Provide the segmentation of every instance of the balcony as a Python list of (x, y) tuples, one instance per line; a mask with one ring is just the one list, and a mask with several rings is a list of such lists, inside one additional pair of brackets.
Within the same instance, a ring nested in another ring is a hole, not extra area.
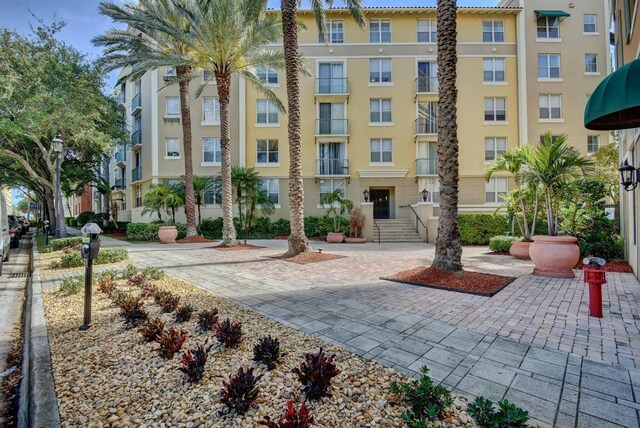
[(121, 146), (116, 152), (115, 155), (115, 160), (118, 165), (122, 166), (126, 161), (126, 152), (125, 148)]
[(317, 159), (317, 167), (316, 176), (349, 176), (349, 168), (347, 159)]
[(131, 144), (133, 148), (136, 148), (141, 145), (141, 130), (138, 130), (131, 134)]
[(316, 95), (344, 95), (348, 94), (348, 78), (316, 78)]
[(349, 135), (348, 124), (348, 119), (317, 119), (316, 128), (316, 135)]
[(114, 190), (123, 189), (124, 187), (124, 182), (123, 178), (116, 178), (115, 181), (114, 186)]
[(423, 76), (416, 78), (415, 82), (416, 86), (416, 94), (427, 93), (438, 93), (439, 88), (438, 81), (438, 77), (432, 77)]
[(421, 175), (438, 175), (438, 159), (421, 158), (416, 160), (416, 175), (420, 176)]
[(132, 182), (135, 182), (140, 180), (141, 178), (141, 167), (139, 166), (137, 167), (132, 169)]
[(120, 105), (124, 105), (126, 100), (126, 95), (124, 91), (120, 91), (116, 96), (116, 102)]
[(417, 118), (416, 121), (416, 134), (420, 135), (421, 134), (437, 134), (437, 119), (429, 118)]
[(133, 115), (137, 113), (137, 112), (141, 110), (141, 95), (142, 94), (138, 93), (133, 97), (131, 104), (131, 114)]

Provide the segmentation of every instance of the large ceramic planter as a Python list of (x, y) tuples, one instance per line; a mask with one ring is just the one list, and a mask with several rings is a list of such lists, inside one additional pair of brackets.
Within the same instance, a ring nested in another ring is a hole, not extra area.
[(509, 251), (512, 256), (518, 259), (523, 260), (530, 260), (531, 258), (529, 252), (531, 242), (523, 241), (517, 241), (512, 244)]
[(326, 241), (330, 243), (341, 243), (345, 240), (345, 236), (344, 233), (336, 232), (329, 232), (326, 238)]
[(535, 263), (534, 275), (558, 278), (575, 278), (573, 268), (579, 260), (580, 256), (580, 251), (577, 242), (577, 238), (569, 236), (559, 236), (537, 235), (532, 238), (534, 242), (530, 245), (529, 252), (531, 259)]
[(171, 244), (176, 243), (176, 239), (178, 234), (177, 228), (174, 226), (161, 226), (158, 231), (158, 234), (161, 244)]
[(345, 237), (345, 242), (348, 243), (365, 243), (367, 242), (366, 238), (361, 237), (357, 238)]

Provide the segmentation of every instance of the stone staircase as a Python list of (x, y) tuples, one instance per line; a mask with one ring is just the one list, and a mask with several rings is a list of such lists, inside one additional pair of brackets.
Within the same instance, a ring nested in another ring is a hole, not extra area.
[[(423, 241), (420, 235), (416, 232), (415, 223), (409, 218), (398, 218), (394, 219), (376, 219), (376, 222), (380, 229), (380, 240), (382, 243), (409, 242), (414, 242), (418, 243)], [(374, 241), (378, 242), (378, 232), (374, 225)]]

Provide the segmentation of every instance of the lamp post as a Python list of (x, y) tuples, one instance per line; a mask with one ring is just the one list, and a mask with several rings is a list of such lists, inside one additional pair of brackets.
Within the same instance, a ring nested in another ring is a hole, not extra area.
[(423, 202), (427, 202), (428, 196), (429, 196), (429, 192), (425, 189), (424, 189), (420, 192), (423, 200)]
[(370, 191), (367, 189), (366, 188), (363, 192), (364, 200), (366, 202), (370, 201), (369, 200)]
[(64, 214), (62, 208), (62, 195), (60, 186), (61, 176), (61, 158), (63, 150), (63, 145), (64, 143), (59, 134), (52, 140), (52, 147), (56, 154), (56, 182), (55, 197), (56, 231), (56, 238), (62, 238), (67, 236), (64, 221)]

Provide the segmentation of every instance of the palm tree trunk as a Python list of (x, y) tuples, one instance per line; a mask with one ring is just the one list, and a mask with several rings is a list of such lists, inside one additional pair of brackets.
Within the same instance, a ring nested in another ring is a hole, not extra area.
[(437, 5), (437, 55), (439, 90), (438, 133), (438, 147), (440, 198), (440, 207), (441, 211), (438, 221), (438, 233), (434, 260), (432, 267), (443, 271), (452, 272), (462, 270), (462, 251), (458, 220), (458, 191), (459, 173), (457, 125), (457, 91), (456, 84), (457, 72), (456, 68), (457, 58), (457, 37), (456, 22), (457, 8), (455, 0), (438, 0)]
[(310, 251), (311, 249), (304, 231), (304, 193), (301, 162), (301, 129), (299, 81), (299, 66), (297, 8), (298, 0), (281, 0), (283, 39), (283, 45), (285, 56), (285, 64), (288, 106), (288, 137), (290, 157), (289, 176), (289, 202), (291, 233), (289, 237), (287, 256), (294, 256), (301, 253)]
[(181, 108), (181, 119), (183, 136), (185, 171), (185, 212), (187, 223), (187, 227), (186, 238), (197, 235), (195, 215), (195, 201), (193, 183), (192, 133), (191, 128), (190, 102), (189, 91), (189, 79), (191, 72), (191, 67), (186, 66), (176, 68), (176, 75), (179, 81)]
[(222, 71), (216, 71), (215, 76), (217, 85), (220, 107), (221, 153), (222, 197), (223, 227), (223, 246), (233, 246), (237, 245), (236, 233), (233, 221), (233, 202), (231, 178), (231, 151), (230, 147), (229, 108), (231, 80), (230, 73)]

